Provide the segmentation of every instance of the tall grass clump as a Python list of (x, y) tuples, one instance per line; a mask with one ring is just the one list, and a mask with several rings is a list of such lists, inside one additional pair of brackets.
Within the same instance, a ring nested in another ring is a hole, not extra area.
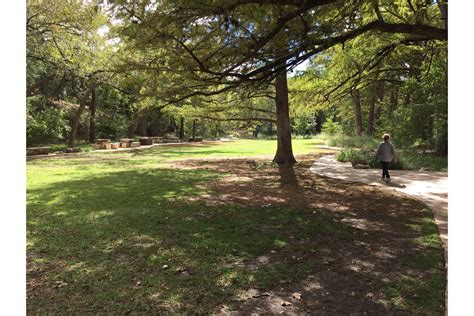
[(353, 148), (346, 148), (342, 150), (336, 155), (336, 160), (342, 162), (349, 162), (355, 160), (359, 160), (363, 158), (363, 157), (362, 153), (358, 150)]
[[(442, 157), (431, 154), (405, 150), (396, 150), (396, 156), (397, 160), (390, 163), (390, 169), (397, 170), (415, 170), (438, 171), (447, 171), (448, 167), (447, 157)], [(367, 165), (371, 168), (381, 168), (380, 164), (375, 156), (375, 150), (360, 149), (354, 148), (343, 148), (336, 156), (336, 160), (343, 162), (350, 162), (353, 164), (360, 164)]]
[(405, 169), (410, 170), (418, 170), (422, 169), (428, 171), (437, 171), (448, 172), (448, 157), (441, 156), (430, 153), (421, 153), (417, 151), (411, 150), (400, 150), (397, 152), (397, 156), (403, 163)]

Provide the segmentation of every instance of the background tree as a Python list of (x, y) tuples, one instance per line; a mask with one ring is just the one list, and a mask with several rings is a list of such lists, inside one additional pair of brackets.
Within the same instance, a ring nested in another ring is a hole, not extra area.
[[(101, 12), (101, 8), (98, 2), (93, 1), (87, 4), (80, 1), (30, 0), (27, 7), (27, 96), (39, 94), (56, 99), (61, 99), (79, 104), (72, 118), (68, 143), (69, 147), (74, 147), (80, 119), (84, 110), (88, 106), (94, 109), (93, 114), (95, 116), (96, 89), (99, 84), (107, 79), (111, 75), (106, 73), (106, 68), (111, 60), (112, 52), (104, 37), (98, 33), (107, 23), (107, 18)], [(91, 116), (92, 127), (94, 128), (93, 116)]]

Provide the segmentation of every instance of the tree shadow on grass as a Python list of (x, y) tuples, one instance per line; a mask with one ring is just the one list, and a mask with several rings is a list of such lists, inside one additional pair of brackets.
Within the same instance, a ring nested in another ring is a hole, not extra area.
[[(438, 233), (431, 214), (421, 203), (400, 193), (389, 193), (367, 185), (335, 180), (317, 176), (309, 172), (305, 162), (294, 167), (277, 168), (248, 159), (242, 159), (230, 162), (222, 161), (215, 162), (209, 161), (184, 163), (185, 166), (196, 166), (236, 175), (235, 181), (214, 181), (208, 186), (218, 194), (200, 199), (210, 205), (217, 205), (231, 202), (248, 207), (283, 207), (293, 211), (293, 215), (287, 223), (299, 223), (296, 218), (303, 216), (315, 225), (314, 231), (308, 238), (317, 240), (317, 248), (325, 253), (322, 257), (320, 251), (314, 261), (324, 264), (325, 257), (331, 263), (328, 271), (322, 270), (318, 286), (325, 284), (322, 288), (331, 289), (329, 297), (311, 297), (312, 308), (342, 312), (353, 311), (382, 311), (377, 309), (371, 310), (370, 304), (377, 300), (379, 306), (389, 306), (416, 311), (430, 310), (438, 312), (444, 301), (445, 278), (443, 253)], [(400, 291), (388, 291), (389, 285), (397, 286), (407, 275), (418, 280), (423, 279), (428, 282), (418, 282), (412, 298), (410, 290), (402, 295)], [(284, 311), (291, 312), (291, 308), (278, 305), (278, 301), (267, 301), (267, 309), (275, 313)], [(319, 218), (330, 218), (323, 225), (317, 225)], [(264, 302), (258, 301), (250, 306), (257, 309)], [(436, 279), (436, 287), (427, 284)], [(343, 229), (334, 229), (331, 223)], [(423, 261), (423, 268), (416, 264)], [(365, 290), (367, 297), (360, 296)], [(293, 302), (293, 307), (297, 306), (299, 302)], [(401, 297), (392, 296), (397, 292)]]
[[(28, 190), (28, 312), (107, 312), (112, 313), (168, 311), (202, 313), (218, 311), (221, 306), (246, 313), (264, 308), (265, 312), (342, 311), (366, 311), (384, 313), (394, 308), (380, 292), (396, 277), (415, 269), (413, 262), (417, 255), (413, 242), (419, 236), (430, 236), (431, 232), (419, 232), (426, 214), (414, 216), (397, 224), (390, 222), (391, 215), (376, 210), (358, 213), (359, 203), (347, 201), (339, 204), (350, 211), (341, 215), (331, 209), (312, 206), (314, 199), (301, 197), (311, 196), (306, 184), (302, 185), (296, 171), (286, 170), (283, 183), (274, 194), (275, 200), (283, 194), (286, 200), (267, 206), (257, 203), (253, 205), (240, 205), (233, 200), (217, 205), (210, 205), (204, 200), (190, 198), (205, 194), (208, 189), (201, 184), (219, 178), (216, 173), (203, 170), (150, 169), (107, 173), (41, 186)], [(327, 204), (341, 198), (340, 187), (333, 187), (330, 183), (317, 182), (318, 196)], [(272, 197), (273, 183), (264, 182), (257, 186), (248, 184), (246, 193), (261, 201), (262, 193)], [(403, 286), (390, 292), (396, 297), (404, 297)], [(357, 220), (373, 223), (384, 223), (383, 229), (377, 229), (377, 225), (361, 225)], [(354, 201), (365, 198), (363, 190), (355, 191)], [(427, 258), (421, 268), (437, 269)], [(293, 290), (303, 294), (302, 300), (292, 299)], [(232, 189), (234, 182), (225, 187), (222, 182), (220, 189)], [(292, 302), (291, 306), (282, 306), (282, 300)], [(272, 190), (259, 191), (269, 185)], [(223, 193), (218, 190), (211, 197)]]

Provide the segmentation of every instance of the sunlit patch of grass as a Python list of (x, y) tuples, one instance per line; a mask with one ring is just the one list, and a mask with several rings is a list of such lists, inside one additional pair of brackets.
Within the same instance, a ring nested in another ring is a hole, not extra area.
[(287, 242), (282, 240), (277, 239), (274, 241), (274, 245), (277, 247), (282, 248), (286, 246), (287, 246), (288, 243)]
[(442, 244), (441, 240), (439, 236), (438, 229), (435, 222), (433, 217), (428, 209), (424, 209), (423, 211), (427, 216), (422, 219), (420, 224), (421, 232), (421, 236), (415, 241), (420, 245), (425, 247), (429, 247), (438, 249)]
[(221, 286), (228, 287), (232, 285), (232, 284), (236, 279), (238, 275), (239, 274), (235, 271), (227, 271), (217, 280), (217, 284)]

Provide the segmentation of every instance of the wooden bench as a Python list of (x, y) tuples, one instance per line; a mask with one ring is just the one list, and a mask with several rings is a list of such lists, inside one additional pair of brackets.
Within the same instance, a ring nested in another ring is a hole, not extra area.
[(131, 142), (130, 147), (133, 148), (140, 147), (141, 143), (140, 145), (140, 142)]
[(133, 141), (133, 139), (127, 138), (122, 138), (124, 139), (120, 139), (120, 147), (123, 148), (129, 148), (131, 144)]
[[(112, 140), (108, 139), (96, 139), (96, 143), (94, 147), (96, 149), (110, 149), (110, 141)], [(108, 143), (109, 145), (107, 145)]]
[(153, 143), (153, 138), (149, 137), (139, 137), (139, 141), (141, 145), (152, 145)]

